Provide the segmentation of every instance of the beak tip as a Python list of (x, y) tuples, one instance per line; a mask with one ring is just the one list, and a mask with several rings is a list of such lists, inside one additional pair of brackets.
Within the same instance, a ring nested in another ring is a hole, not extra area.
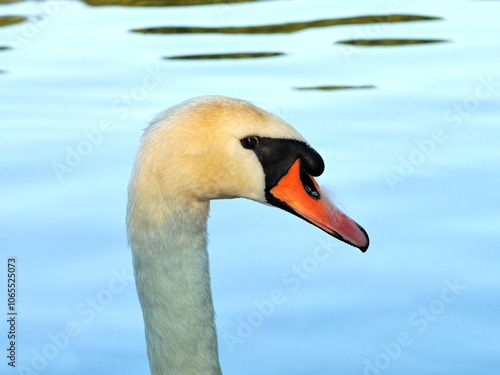
[(366, 244), (363, 246), (358, 246), (358, 247), (361, 251), (361, 252), (365, 253), (367, 250), (369, 246), (370, 242), (369, 237), (367, 233), (364, 229), (364, 228), (360, 226), (360, 225), (356, 223), (357, 226), (361, 232), (365, 235), (366, 239)]

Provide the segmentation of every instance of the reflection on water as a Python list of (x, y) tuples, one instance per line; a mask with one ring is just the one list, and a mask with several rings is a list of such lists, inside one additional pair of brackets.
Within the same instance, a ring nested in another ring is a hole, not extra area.
[[(5, 46), (0, 46), (0, 52), (7, 51), (7, 50), (11, 50), (11, 47)], [(7, 72), (5, 70), (1, 70), (0, 68), (0, 74), (3, 74)]]
[(291, 33), (313, 28), (317, 28), (333, 26), (365, 24), (422, 21), (440, 20), (443, 18), (426, 16), (393, 14), (391, 15), (373, 15), (343, 18), (337, 18), (303, 22), (296, 22), (270, 25), (252, 26), (230, 27), (192, 27), (188, 26), (182, 27), (155, 27), (130, 30), (133, 32), (149, 34), (177, 34), (200, 33), (244, 34), (262, 34)]
[(20, 2), (27, 1), (25, 0), (0, 0), (0, 5), (9, 4)]
[(346, 44), (360, 46), (394, 46), (411, 45), (420, 44), (441, 43), (448, 42), (448, 40), (438, 39), (351, 39), (353, 40), (338, 41), (337, 44)]
[(164, 59), (175, 60), (196, 60), (219, 59), (236, 59), (257, 58), (272, 57), (285, 55), (284, 53), (278, 52), (261, 52), (259, 53), (234, 53), (212, 54), (186, 55), (165, 57)]
[(249, 2), (256, 1), (263, 1), (261, 0), (81, 0), (89, 5), (94, 6), (153, 6), (157, 7), (166, 6), (192, 6), (199, 5), (222, 4), (228, 4)]
[(338, 86), (328, 85), (326, 86), (320, 86), (300, 87), (296, 87), (293, 89), (298, 90), (322, 90), (326, 91), (331, 90), (336, 90), (357, 89), (372, 89), (377, 87), (373, 85), (367, 85), (347, 86)]
[(0, 27), (13, 25), (19, 23), (23, 22), (28, 18), (21, 16), (0, 16)]

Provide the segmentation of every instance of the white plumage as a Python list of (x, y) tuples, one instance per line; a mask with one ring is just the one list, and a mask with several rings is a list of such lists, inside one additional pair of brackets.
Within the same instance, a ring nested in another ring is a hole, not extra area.
[(129, 199), (127, 211), (128, 238), (132, 248), (137, 289), (143, 311), (149, 360), (152, 375), (221, 374), (211, 292), (207, 246), (207, 220), (210, 199), (243, 197), (267, 204), (265, 172), (256, 153), (242, 146), (241, 140), (248, 136), (305, 141), (292, 127), (278, 117), (244, 101), (232, 98), (211, 96), (189, 100), (162, 113), (154, 119), (145, 131), (137, 156), (129, 187)]

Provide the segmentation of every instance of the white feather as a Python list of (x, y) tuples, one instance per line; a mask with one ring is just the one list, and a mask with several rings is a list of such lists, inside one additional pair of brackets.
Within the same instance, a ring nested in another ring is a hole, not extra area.
[(128, 238), (132, 248), (137, 289), (143, 311), (149, 359), (152, 375), (221, 374), (210, 284), (206, 228), (210, 199), (242, 197), (266, 203), (264, 195), (265, 179), (263, 170), (254, 152), (241, 147), (240, 138), (253, 135), (268, 137), (304, 140), (295, 130), (280, 118), (242, 100), (217, 96), (194, 98), (169, 109), (157, 116), (145, 131), (137, 156), (129, 187), (129, 199), (127, 211)]

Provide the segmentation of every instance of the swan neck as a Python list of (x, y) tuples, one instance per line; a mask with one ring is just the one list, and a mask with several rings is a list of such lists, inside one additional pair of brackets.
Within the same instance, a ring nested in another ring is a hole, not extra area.
[(141, 220), (142, 227), (136, 226), (132, 217), (129, 218), (129, 234), (133, 252), (136, 283), (143, 312), (149, 361), (153, 375), (177, 374), (221, 374), (219, 361), (214, 313), (210, 283), (209, 266), (207, 247), (207, 220), (209, 208), (209, 202), (189, 201), (180, 202), (171, 202), (165, 205), (165, 214), (163, 219), (145, 224), (145, 220)]

